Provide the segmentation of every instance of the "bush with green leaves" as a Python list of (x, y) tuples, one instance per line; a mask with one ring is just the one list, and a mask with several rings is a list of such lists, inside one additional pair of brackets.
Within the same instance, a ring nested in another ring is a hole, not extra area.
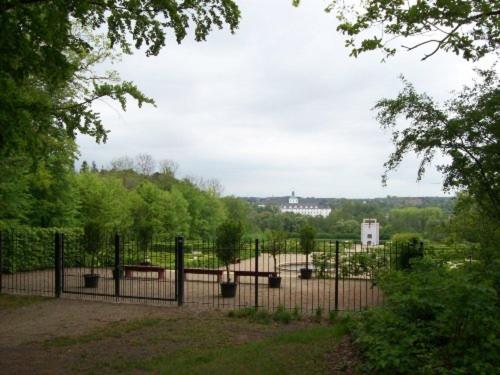
[(231, 283), (230, 272), (230, 265), (235, 262), (239, 249), (243, 235), (243, 227), (240, 222), (226, 221), (217, 228), (216, 235), (216, 254), (221, 263), (223, 263), (226, 268), (227, 276), (227, 282)]
[[(70, 243), (72, 237), (81, 237), (81, 229), (76, 228), (32, 228), (19, 226), (2, 231), (3, 257), (3, 265), (2, 272), (9, 273), (24, 272), (54, 268), (55, 244), (55, 232), (65, 233), (65, 242)], [(78, 256), (79, 246), (65, 246), (64, 252), (65, 252), (64, 264), (68, 267), (79, 266), (82, 260)]]
[(332, 278), (335, 265), (334, 260), (335, 254), (330, 252), (321, 252), (313, 254), (313, 266), (317, 273), (317, 278), (323, 279)]
[(386, 297), (385, 305), (364, 312), (352, 320), (352, 329), (355, 339), (366, 359), (366, 369), (368, 373), (394, 374), (494, 374), (498, 369), (498, 362), (500, 351), (500, 319), (500, 309), (498, 291), (482, 272), (474, 270), (471, 266), (451, 269), (444, 264), (427, 259), (415, 261), (411, 269), (390, 272), (380, 278), (379, 283)]
[(411, 267), (411, 263), (413, 258), (421, 258), (423, 255), (423, 245), (421, 236), (416, 233), (412, 233), (407, 232), (403, 233), (398, 233), (392, 236), (391, 241), (391, 252), (393, 253), (394, 265), (397, 269), (407, 269)]
[(422, 241), (422, 237), (417, 233), (405, 232), (401, 232), (403, 233), (398, 233), (394, 234), (391, 238), (392, 243), (402, 244), (413, 243), (418, 243)]

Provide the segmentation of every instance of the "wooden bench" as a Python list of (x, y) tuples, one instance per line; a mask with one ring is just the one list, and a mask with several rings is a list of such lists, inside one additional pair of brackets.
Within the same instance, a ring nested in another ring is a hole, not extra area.
[(260, 271), (258, 272), (252, 271), (236, 270), (238, 271), (234, 271), (234, 274), (235, 282), (238, 282), (240, 276), (247, 276), (270, 277), (270, 276), (274, 277), (278, 276), (276, 272), (266, 271)]
[(158, 275), (158, 280), (164, 280), (165, 278), (165, 270), (164, 268), (159, 266), (145, 265), (124, 265), (123, 268), (125, 272), (125, 278), (132, 278), (132, 273), (135, 272), (156, 272)]
[(224, 271), (223, 270), (213, 269), (191, 268), (184, 268), (184, 280), (187, 280), (186, 275), (187, 274), (189, 273), (194, 274), (202, 274), (213, 275), (217, 275), (217, 282), (221, 283), (222, 276)]

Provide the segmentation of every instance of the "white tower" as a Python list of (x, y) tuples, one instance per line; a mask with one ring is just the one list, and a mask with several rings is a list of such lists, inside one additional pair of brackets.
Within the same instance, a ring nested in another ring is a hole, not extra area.
[(361, 226), (361, 240), (362, 244), (368, 246), (379, 245), (379, 232), (380, 226), (376, 219), (363, 219)]
[(289, 198), (289, 204), (298, 204), (298, 199), (299, 198), (295, 197), (295, 192), (293, 191), (292, 190), (292, 194)]

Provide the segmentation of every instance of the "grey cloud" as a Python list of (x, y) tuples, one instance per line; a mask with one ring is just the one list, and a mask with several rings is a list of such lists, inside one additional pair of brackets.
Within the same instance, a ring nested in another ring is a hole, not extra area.
[(226, 31), (214, 32), (204, 44), (186, 40), (180, 47), (171, 41), (158, 57), (147, 58), (140, 53), (124, 57), (122, 62), (114, 66), (126, 80), (133, 80), (146, 94), (156, 98), (157, 108), (146, 106), (140, 110), (131, 105), (126, 113), (120, 113), (114, 105), (100, 103), (96, 106), (111, 134), (107, 145), (96, 145), (87, 137), (79, 137), (82, 158), (106, 165), (115, 157), (127, 154), (133, 156), (140, 152), (151, 153), (156, 159), (169, 158), (180, 163), (180, 174), (219, 179), (225, 187), (225, 194), (250, 195), (285, 195), (294, 187), (301, 195), (360, 197), (392, 195), (441, 195), (441, 176), (432, 169), (422, 183), (415, 183), (417, 161), (412, 157), (392, 176), (387, 188), (382, 187), (380, 181), (384, 162), (392, 149), (389, 135), (381, 131), (370, 110), (378, 98), (395, 96), (401, 87), (398, 77), (401, 72), (418, 87), (444, 99), (450, 90), (457, 89), (472, 76), (469, 64), (451, 55), (437, 55), (430, 62), (420, 63), (418, 54), (403, 53), (381, 65), (379, 54), (366, 55), (356, 59), (350, 58), (341, 38), (335, 30), (335, 18), (323, 12), (323, 4), (315, 2), (304, 3), (297, 9), (292, 7), (289, 0), (272, 1), (258, 0), (242, 3), (243, 20), (235, 36)]

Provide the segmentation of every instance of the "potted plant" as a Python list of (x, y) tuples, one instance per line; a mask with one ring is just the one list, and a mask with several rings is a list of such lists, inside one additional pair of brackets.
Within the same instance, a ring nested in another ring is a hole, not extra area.
[(268, 231), (267, 236), (268, 241), (267, 243), (266, 250), (273, 259), (274, 271), (274, 275), (270, 274), (269, 276), (268, 283), (269, 288), (280, 288), (281, 282), (281, 277), (277, 269), (277, 256), (281, 253), (286, 250), (287, 233), (282, 231)]
[(90, 274), (84, 274), (84, 288), (97, 288), (99, 280), (100, 275), (95, 272), (95, 268), (97, 264), (97, 257), (101, 244), (101, 240), (103, 236), (102, 229), (97, 223), (88, 223), (84, 228), (84, 246), (86, 251), (90, 256)]
[(226, 268), (227, 280), (226, 282), (220, 282), (222, 298), (231, 298), (236, 295), (237, 285), (236, 283), (231, 281), (230, 272), (230, 265), (235, 262), (236, 257), (243, 234), (243, 228), (241, 222), (235, 222), (227, 221), (218, 227), (216, 235), (216, 254), (219, 260)]
[(300, 269), (300, 273), (301, 279), (310, 279), (312, 276), (312, 272), (313, 270), (309, 268), (309, 255), (314, 251), (315, 245), (315, 240), (316, 231), (313, 227), (309, 225), (304, 225), (300, 230), (300, 246), (302, 251), (306, 256), (306, 267)]

